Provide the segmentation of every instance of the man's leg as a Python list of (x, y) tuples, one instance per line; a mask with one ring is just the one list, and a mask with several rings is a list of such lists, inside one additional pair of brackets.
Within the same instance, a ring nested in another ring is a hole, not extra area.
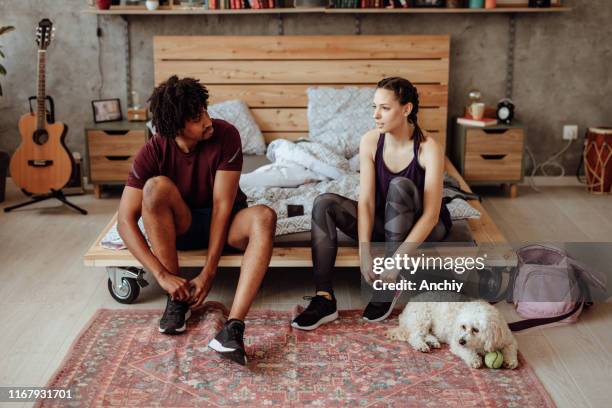
[(239, 211), (233, 219), (228, 232), (228, 245), (245, 251), (242, 261), (239, 280), (230, 313), (229, 319), (245, 320), (244, 319), (257, 293), (264, 276), (269, 266), (272, 253), (273, 241), (276, 225), (276, 213), (269, 207), (262, 205), (257, 205)]
[[(178, 275), (178, 259), (176, 247), (176, 236), (183, 233), (188, 229), (191, 222), (191, 212), (183, 200), (177, 188), (169, 178), (162, 176), (148, 179), (143, 189), (142, 215), (145, 228), (152, 247), (152, 251), (159, 261), (170, 274)], [(183, 332), (186, 328), (186, 321), (190, 315), (188, 302), (171, 299), (169, 295), (166, 308), (159, 324), (159, 331), (168, 334), (175, 334)]]
[(236, 248), (245, 250), (241, 267), (239, 280), (229, 317), (223, 328), (209, 343), (209, 347), (218, 352), (223, 356), (242, 365), (248, 363), (243, 340), (245, 326), (244, 319), (257, 293), (264, 276), (268, 268), (272, 252), (272, 246), (276, 223), (276, 213), (267, 206), (258, 205), (238, 211), (233, 219), (228, 232), (228, 244)]
[(186, 232), (191, 222), (191, 212), (183, 200), (176, 186), (168, 177), (159, 176), (149, 179), (145, 184), (143, 190), (142, 216), (146, 232), (152, 247), (152, 251), (163, 266), (172, 274), (178, 274), (178, 259), (176, 247), (176, 236)]

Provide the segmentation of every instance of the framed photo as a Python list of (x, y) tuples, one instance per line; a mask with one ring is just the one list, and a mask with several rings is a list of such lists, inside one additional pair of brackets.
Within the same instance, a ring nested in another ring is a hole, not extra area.
[(96, 123), (117, 121), (121, 121), (123, 119), (121, 109), (120, 99), (112, 99), (96, 100), (92, 101), (92, 105), (95, 124)]

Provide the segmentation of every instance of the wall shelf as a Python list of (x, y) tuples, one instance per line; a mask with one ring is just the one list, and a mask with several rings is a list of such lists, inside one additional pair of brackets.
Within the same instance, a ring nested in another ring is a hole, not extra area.
[(148, 15), (152, 16), (159, 15), (240, 15), (245, 14), (249, 15), (258, 14), (296, 14), (311, 13), (334, 14), (488, 14), (511, 13), (554, 13), (567, 12), (573, 10), (569, 7), (532, 8), (524, 7), (502, 7), (491, 9), (447, 8), (397, 8), (393, 9), (377, 8), (359, 8), (355, 9), (337, 8), (281, 8), (259, 9), (235, 9), (213, 10), (198, 8), (184, 8), (164, 9), (150, 11), (143, 7), (141, 8), (113, 8), (109, 10), (100, 10), (96, 8), (91, 8), (83, 10), (84, 13), (103, 15)]

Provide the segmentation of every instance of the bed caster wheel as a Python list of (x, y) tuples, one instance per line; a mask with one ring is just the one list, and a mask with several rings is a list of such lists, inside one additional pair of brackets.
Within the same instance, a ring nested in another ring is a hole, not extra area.
[(122, 277), (117, 285), (113, 285), (112, 281), (109, 277), (108, 282), (108, 289), (112, 297), (118, 302), (124, 304), (130, 304), (134, 302), (139, 295), (140, 291), (140, 287), (136, 278), (130, 278)]

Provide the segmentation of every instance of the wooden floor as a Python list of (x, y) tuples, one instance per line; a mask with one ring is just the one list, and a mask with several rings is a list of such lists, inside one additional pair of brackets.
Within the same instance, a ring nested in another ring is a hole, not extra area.
[[(108, 295), (105, 269), (84, 268), (81, 257), (117, 208), (118, 195), (99, 200), (90, 195), (71, 197), (73, 202), (89, 210), (89, 216), (82, 216), (55, 202), (42, 203), (7, 214), (0, 211), (0, 386), (43, 386), (67, 353), (71, 343), (98, 307), (117, 308), (122, 307)], [(566, 407), (609, 407), (612, 391), (610, 380), (612, 373), (612, 305), (600, 305), (583, 315), (579, 323), (574, 325), (533, 331), (518, 336), (520, 348), (557, 404)], [(612, 236), (612, 196), (591, 196), (579, 187), (544, 187), (542, 194), (521, 186), (518, 199), (507, 199), (494, 190), (486, 190), (485, 207), (510, 242), (537, 241), (610, 241)], [(254, 307), (288, 310), (313, 290), (309, 270), (276, 270), (269, 271)], [(360, 308), (365, 305), (360, 296), (358, 273), (353, 270), (340, 270), (335, 280), (340, 308)], [(218, 274), (210, 299), (230, 304), (238, 275), (235, 270), (224, 270)], [(161, 308), (164, 302), (160, 288), (153, 282), (130, 308)], [(18, 203), (25, 198), (9, 179), (6, 205)], [(503, 311), (510, 320), (516, 317), (507, 305), (501, 305)], [(5, 404), (14, 408), (21, 404)]]

